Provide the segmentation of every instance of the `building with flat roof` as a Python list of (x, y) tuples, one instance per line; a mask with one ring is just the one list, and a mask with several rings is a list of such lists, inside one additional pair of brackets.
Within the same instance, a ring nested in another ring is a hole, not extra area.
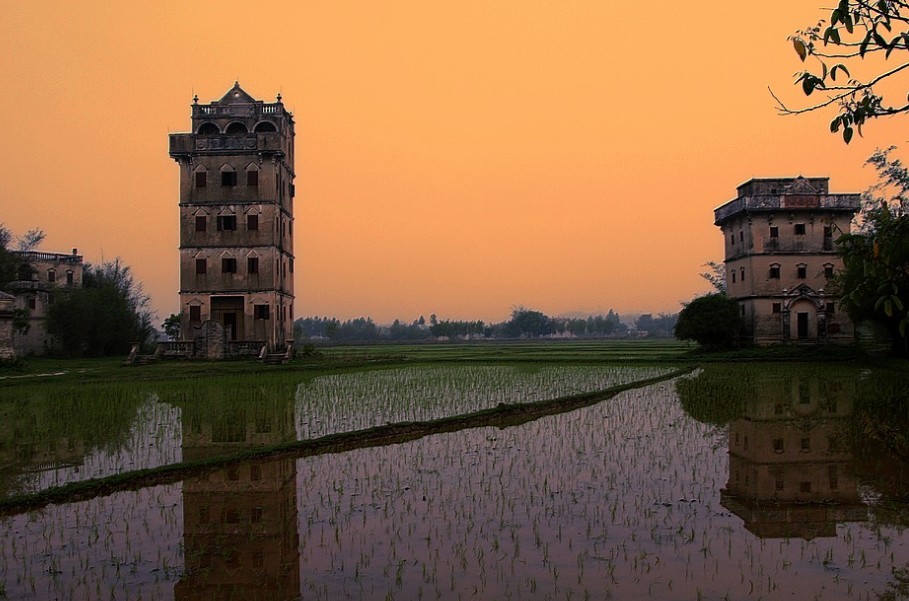
[(827, 177), (799, 178), (768, 178), (752, 179), (738, 186), (736, 198), (715, 209), (715, 223), (724, 234), (727, 294), (739, 302), (747, 338), (758, 344), (793, 341), (816, 342), (853, 342), (854, 327), (850, 319), (838, 306), (838, 298), (828, 290), (828, 282), (843, 266), (833, 241), (840, 235), (849, 232), (852, 219), (860, 207), (860, 194), (830, 194)]
[(55, 344), (53, 337), (49, 335), (45, 326), (53, 291), (60, 288), (67, 289), (82, 287), (83, 277), (83, 258), (75, 248), (70, 253), (61, 253), (38, 251), (13, 251), (20, 263), (16, 280), (8, 284), (5, 291), (14, 297), (12, 310), (18, 313), (26, 322), (25, 327), (18, 327), (11, 329), (12, 346), (16, 355), (41, 355), (54, 348)]
[(170, 134), (170, 155), (180, 166), (180, 314), (183, 340), (192, 340), (204, 322), (214, 322), (222, 326), (228, 343), (262, 344), (272, 350), (283, 348), (292, 337), (294, 290), (293, 276), (294, 120), (278, 97), (273, 104), (254, 99), (236, 83), (220, 100), (201, 105), (195, 97), (192, 106), (192, 132)]

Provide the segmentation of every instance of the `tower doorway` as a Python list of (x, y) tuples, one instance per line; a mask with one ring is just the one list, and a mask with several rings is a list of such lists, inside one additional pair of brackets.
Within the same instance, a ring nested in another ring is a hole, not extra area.
[(246, 339), (243, 331), (244, 321), (244, 300), (242, 296), (211, 297), (211, 309), (212, 319), (222, 324), (226, 330), (229, 329), (230, 333), (229, 338), (233, 341)]
[(809, 314), (806, 312), (797, 312), (797, 340), (806, 340), (809, 336)]

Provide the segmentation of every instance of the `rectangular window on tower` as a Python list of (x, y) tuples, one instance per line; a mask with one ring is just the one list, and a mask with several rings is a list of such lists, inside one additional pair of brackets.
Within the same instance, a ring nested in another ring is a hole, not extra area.
[(775, 239), (779, 237), (779, 230), (778, 226), (770, 226), (770, 229), (769, 234), (770, 238)]
[(235, 231), (237, 228), (237, 220), (235, 215), (218, 215), (217, 218), (217, 227), (218, 231)]
[(235, 258), (222, 258), (222, 273), (237, 273), (237, 262)]
[(191, 322), (201, 322), (201, 306), (195, 305), (191, 305), (189, 308), (189, 318)]
[(259, 320), (266, 320), (270, 319), (270, 309), (269, 305), (265, 304), (255, 304), (254, 307), (254, 319)]
[(797, 268), (797, 277), (800, 279), (806, 279), (807, 277), (807, 266), (805, 265), (798, 265)]
[(769, 279), (780, 279), (780, 266), (775, 264), (770, 266), (769, 275)]
[(253, 169), (246, 172), (247, 178), (247, 186), (252, 187), (258, 187), (258, 174), (259, 176), (258, 170)]
[(806, 227), (804, 223), (796, 223), (794, 226), (794, 234), (797, 235), (805, 235), (806, 233)]
[(197, 188), (205, 188), (207, 184), (207, 174), (205, 171), (195, 172), (195, 184)]
[(199, 259), (196, 259), (195, 264), (195, 273), (198, 275), (202, 275), (207, 273), (207, 261), (204, 257)]
[(221, 185), (227, 187), (233, 187), (237, 185), (237, 173), (234, 171), (221, 171)]
[(207, 228), (207, 220), (206, 216), (195, 216), (195, 232), (205, 232)]
[(247, 231), (255, 231), (259, 229), (259, 225), (258, 214), (251, 214), (253, 213), (247, 215)]
[(258, 273), (258, 257), (248, 257), (247, 272), (251, 274), (254, 273)]

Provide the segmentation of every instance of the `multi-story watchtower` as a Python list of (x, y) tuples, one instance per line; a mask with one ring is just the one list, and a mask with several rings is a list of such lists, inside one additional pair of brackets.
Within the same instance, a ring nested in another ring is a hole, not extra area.
[(262, 342), (272, 349), (283, 347), (292, 337), (294, 289), (293, 276), (294, 120), (278, 97), (273, 104), (254, 99), (236, 83), (220, 100), (201, 105), (195, 96), (192, 107), (192, 133), (170, 134), (170, 155), (180, 165), (180, 281), (181, 323), (184, 340), (193, 339), (193, 329), (209, 319), (220, 323), (233, 341)]
[(849, 232), (852, 218), (860, 207), (860, 194), (830, 194), (828, 187), (829, 178), (796, 178), (752, 179), (738, 186), (738, 197), (715, 209), (715, 224), (721, 228), (725, 239), (725, 264), (728, 295), (739, 301), (747, 335), (756, 343), (787, 341), (854, 341), (854, 328), (848, 317), (838, 306), (838, 298), (829, 291), (828, 282), (843, 266), (833, 241), (839, 234)]

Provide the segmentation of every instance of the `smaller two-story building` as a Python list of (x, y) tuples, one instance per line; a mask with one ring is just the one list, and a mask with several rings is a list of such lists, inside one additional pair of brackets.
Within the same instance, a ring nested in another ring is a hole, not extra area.
[(54, 289), (62, 287), (78, 288), (82, 286), (83, 274), (83, 257), (79, 255), (77, 249), (73, 249), (71, 254), (36, 251), (16, 252), (21, 261), (16, 281), (10, 283), (5, 291), (13, 297), (12, 311), (27, 318), (27, 328), (16, 328), (12, 333), (12, 346), (16, 355), (42, 354), (53, 347), (53, 341), (47, 332), (45, 325)]
[(837, 296), (829, 290), (829, 281), (843, 267), (834, 242), (837, 237), (849, 232), (852, 219), (860, 207), (860, 194), (833, 194), (829, 192), (829, 177), (752, 179), (737, 187), (737, 197), (715, 209), (715, 223), (724, 234), (727, 294), (739, 303), (747, 337), (756, 344), (792, 341), (821, 342), (853, 342), (854, 326), (844, 311), (840, 310)]

